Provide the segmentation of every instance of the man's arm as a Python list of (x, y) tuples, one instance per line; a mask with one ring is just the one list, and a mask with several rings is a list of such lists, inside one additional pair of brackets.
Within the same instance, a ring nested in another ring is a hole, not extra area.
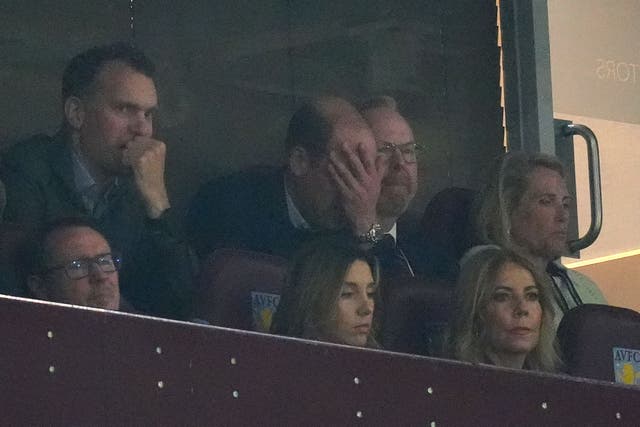
[(191, 312), (193, 285), (193, 278), (195, 270), (196, 259), (173, 218), (169, 209), (156, 219), (147, 218), (143, 220), (139, 241), (132, 250), (128, 251), (130, 259), (125, 259), (122, 274), (122, 282), (133, 285), (128, 287), (126, 294), (130, 301), (137, 309), (156, 315), (177, 319), (187, 319)]
[(185, 319), (190, 315), (193, 289), (193, 277), (195, 270), (195, 258), (170, 208), (170, 203), (165, 183), (166, 145), (161, 141), (148, 137), (138, 136), (127, 145), (123, 154), (123, 163), (132, 168), (134, 185), (142, 202), (146, 218), (142, 218), (142, 232), (134, 250), (129, 252), (130, 260), (130, 268), (123, 271), (124, 279), (136, 286), (130, 298), (136, 308), (158, 315), (179, 319)]

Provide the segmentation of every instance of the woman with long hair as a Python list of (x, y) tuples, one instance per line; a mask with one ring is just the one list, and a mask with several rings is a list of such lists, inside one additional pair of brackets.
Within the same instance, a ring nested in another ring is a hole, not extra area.
[(378, 347), (373, 336), (374, 326), (374, 313), (378, 292), (378, 266), (375, 258), (363, 250), (354, 242), (338, 238), (326, 238), (312, 242), (300, 249), (292, 261), (287, 284), (283, 292), (271, 329), (273, 333), (296, 337), (312, 339), (357, 346)]
[(515, 253), (496, 246), (485, 246), (470, 254), (463, 260), (456, 290), (453, 317), (446, 341), (448, 356), (459, 360), (477, 363), (486, 363), (504, 367), (554, 372), (561, 361), (556, 350), (550, 289), (528, 261)]

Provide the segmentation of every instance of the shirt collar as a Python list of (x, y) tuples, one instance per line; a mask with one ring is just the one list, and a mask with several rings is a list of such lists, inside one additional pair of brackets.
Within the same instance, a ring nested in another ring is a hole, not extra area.
[(306, 230), (310, 229), (310, 226), (296, 207), (294, 202), (288, 189), (287, 181), (285, 176), (283, 184), (284, 186), (288, 214), (291, 224), (297, 229), (301, 229)]
[(386, 233), (385, 234), (391, 235), (396, 243), (397, 241), (397, 223), (394, 223), (391, 229)]
[[(286, 178), (284, 180), (284, 185), (288, 214), (290, 221), (294, 227), (294, 228), (307, 230), (310, 229), (310, 226), (296, 207), (294, 202), (288, 189)], [(394, 241), (397, 241), (397, 223), (394, 223), (391, 229), (386, 233), (384, 233), (393, 237)]]
[(85, 164), (84, 160), (78, 152), (74, 149), (72, 149), (73, 172), (74, 174), (74, 184), (77, 190), (81, 193), (83, 193), (95, 186), (96, 182), (89, 172)]
[(120, 186), (121, 182), (120, 177), (116, 176), (111, 184), (106, 188), (100, 191), (95, 180), (88, 170), (84, 157), (76, 149), (72, 148), (72, 158), (74, 177), (74, 184), (76, 189), (82, 197), (84, 205), (90, 210), (93, 210), (100, 200), (106, 201), (111, 193)]

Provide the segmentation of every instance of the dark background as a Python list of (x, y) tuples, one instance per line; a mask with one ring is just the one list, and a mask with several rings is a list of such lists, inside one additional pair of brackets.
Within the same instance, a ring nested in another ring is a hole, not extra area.
[(60, 81), (65, 62), (85, 48), (118, 40), (134, 40), (158, 64), (158, 86), (161, 108), (156, 127), (156, 136), (166, 142), (169, 148), (168, 181), (174, 207), (181, 213), (201, 183), (215, 176), (256, 164), (280, 164), (283, 160), (283, 141), (288, 121), (302, 97), (329, 94), (341, 95), (356, 103), (374, 95), (387, 94), (395, 97), (415, 132), (417, 141), (425, 147), (420, 160), (420, 189), (407, 218), (411, 222), (420, 217), (427, 202), (437, 191), (449, 186), (475, 187), (491, 160), (501, 151), (503, 138), (499, 85), (499, 51), (497, 46), (496, 9), (495, 0), (352, 0), (348, 1), (268, 0), (117, 1), (97, 0), (3, 0), (0, 5), (0, 144), (4, 147), (36, 132), (54, 133), (61, 120)]

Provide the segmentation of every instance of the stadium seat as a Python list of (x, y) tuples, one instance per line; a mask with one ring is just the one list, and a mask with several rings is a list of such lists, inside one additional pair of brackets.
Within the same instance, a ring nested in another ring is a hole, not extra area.
[(285, 282), (287, 262), (284, 258), (246, 250), (224, 249), (217, 250), (208, 257), (203, 264), (198, 278), (194, 306), (194, 316), (196, 321), (205, 321), (213, 325), (262, 332), (268, 332), (272, 316), (279, 301), (279, 294)]
[(458, 271), (458, 262), (467, 250), (480, 243), (477, 239), (475, 234), (471, 210), (476, 191), (464, 188), (452, 187), (441, 191), (432, 198), (426, 208), (421, 221), (421, 239), (425, 252), (435, 267), (434, 274), (438, 277), (455, 283)]
[(560, 346), (566, 365), (567, 372), (572, 375), (602, 380), (624, 382), (630, 384), (635, 382), (629, 382), (629, 376), (633, 377), (636, 384), (640, 384), (640, 320), (640, 313), (629, 309), (597, 304), (584, 304), (573, 309), (566, 313), (561, 322), (557, 333)]
[(33, 236), (26, 227), (19, 224), (11, 223), (0, 223), (0, 293), (21, 296), (25, 296), (26, 294), (24, 283), (27, 272), (27, 261), (25, 254)]
[(442, 349), (442, 335), (450, 315), (450, 306), (454, 287), (451, 283), (426, 281), (418, 279), (403, 279), (404, 283), (395, 285), (389, 294), (382, 309), (383, 313), (383, 319), (381, 335), (381, 343), (384, 349), (393, 351), (431, 356), (439, 356)]

